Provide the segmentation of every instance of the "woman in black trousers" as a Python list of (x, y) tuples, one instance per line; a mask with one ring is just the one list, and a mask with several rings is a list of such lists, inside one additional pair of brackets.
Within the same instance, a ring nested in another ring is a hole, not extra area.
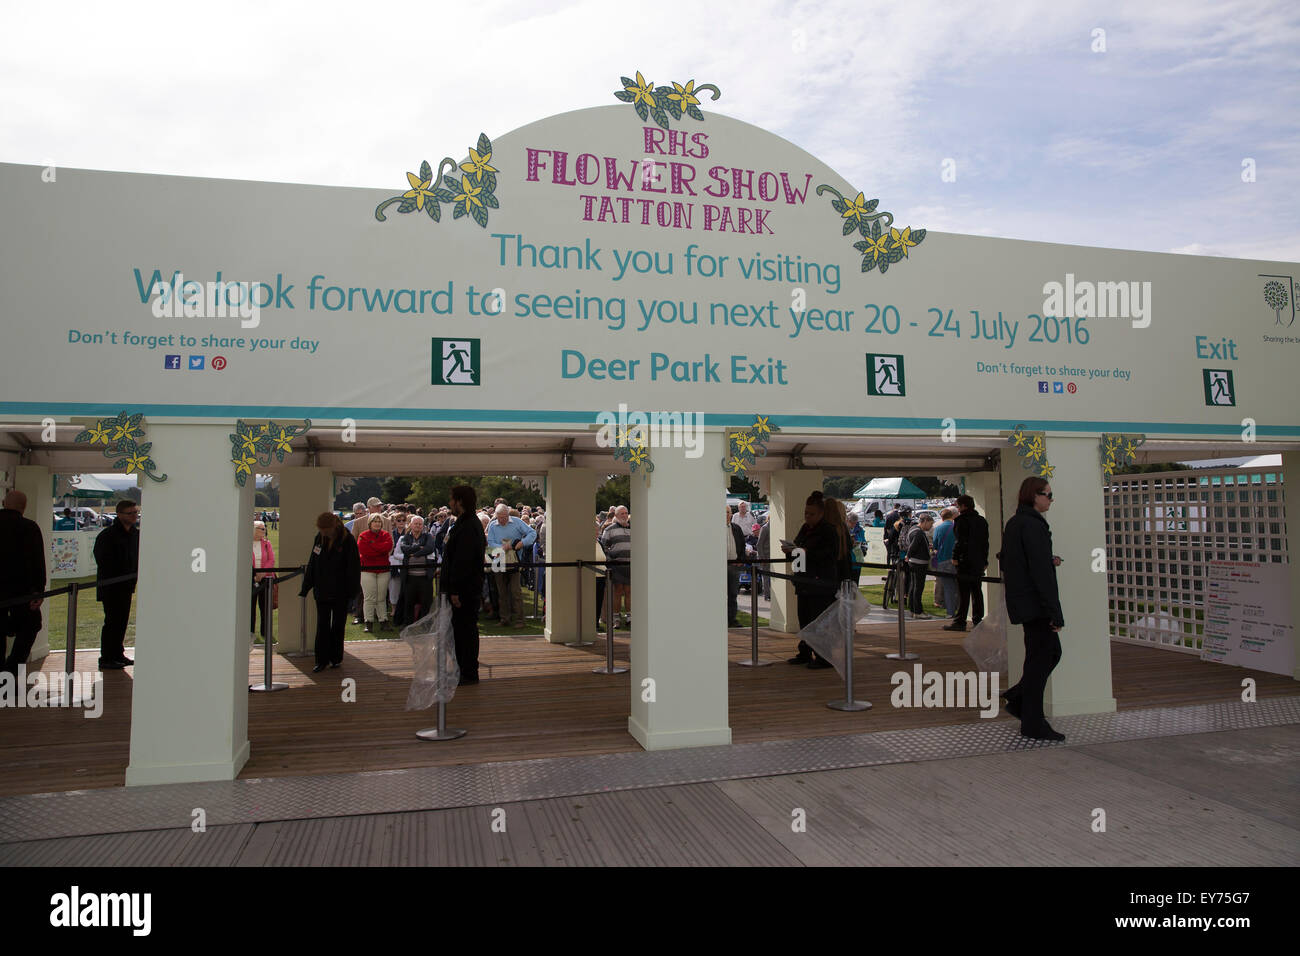
[(478, 660), (480, 640), (477, 615), (485, 574), (484, 570), (486, 542), (483, 526), (476, 513), (476, 493), (471, 486), (461, 485), (451, 488), (450, 508), (456, 518), (445, 538), (441, 578), (441, 594), (447, 598), (452, 606), (452, 626), (461, 685), (479, 683)]
[(1049, 483), (1042, 477), (1033, 476), (1025, 479), (1020, 488), (1017, 511), (1004, 528), (1000, 559), (1009, 619), (1012, 624), (1023, 624), (1026, 654), (1020, 682), (1005, 692), (1007, 712), (1021, 719), (1021, 736), (1033, 739), (1063, 741), (1065, 737), (1053, 729), (1044, 717), (1043, 697), (1048, 679), (1063, 654), (1058, 633), (1064, 624), (1057, 585), (1055, 566), (1061, 561), (1053, 555), (1050, 529), (1043, 515), (1051, 506), (1053, 498)]
[[(803, 572), (794, 572), (798, 619), (801, 629), (811, 623), (827, 609), (835, 598), (843, 562), (848, 550), (847, 541), (826, 518), (826, 502), (821, 491), (814, 491), (805, 502), (805, 522), (793, 542), (795, 548), (803, 548), (805, 561)], [(833, 666), (829, 662), (818, 656), (806, 642), (800, 640), (797, 654), (787, 661), (792, 664), (805, 664), (814, 669)], [(791, 555), (792, 548), (783, 546), (782, 551)]]
[(299, 595), (305, 597), (314, 587), (317, 613), (314, 674), (332, 666), (340, 667), (344, 654), (344, 635), (348, 606), (360, 587), (360, 560), (356, 540), (333, 512), (324, 512), (318, 516), (316, 523), (318, 530)]

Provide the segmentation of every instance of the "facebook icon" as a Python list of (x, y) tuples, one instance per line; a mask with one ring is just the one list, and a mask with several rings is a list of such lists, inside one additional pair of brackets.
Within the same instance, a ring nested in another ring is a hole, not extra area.
[(191, 355), (189, 358), (189, 370), (200, 370), (204, 369), (204, 361), (205, 357), (202, 355)]
[(177, 355), (169, 354), (165, 356), (165, 368), (171, 370), (179, 370), (181, 366), (181, 355)]
[(1040, 380), (1037, 384), (1038, 384), (1038, 392), (1043, 393), (1047, 393), (1049, 390), (1048, 386), (1048, 382)]

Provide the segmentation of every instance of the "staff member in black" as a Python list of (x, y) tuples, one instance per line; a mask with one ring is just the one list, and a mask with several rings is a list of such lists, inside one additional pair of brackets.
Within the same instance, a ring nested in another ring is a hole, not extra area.
[[(827, 609), (834, 600), (840, 577), (841, 560), (847, 552), (847, 541), (839, 541), (836, 530), (826, 519), (823, 492), (815, 491), (806, 500), (804, 522), (793, 543), (794, 548), (803, 548), (805, 559), (804, 572), (794, 574), (797, 603), (797, 615), (801, 629), (811, 623)], [(797, 654), (787, 661), (791, 664), (805, 664), (814, 669), (833, 666), (829, 662), (818, 656), (806, 642), (800, 640)], [(788, 556), (793, 549), (783, 543), (782, 549)]]
[(452, 622), (457, 662), (461, 673), (460, 685), (479, 683), (478, 667), (479, 641), (478, 612), (485, 576), (484, 568), (486, 545), (486, 535), (476, 513), (476, 492), (471, 486), (461, 485), (452, 488), (449, 506), (456, 519), (445, 537), (441, 575), (441, 592), (449, 599), (452, 606)]
[(305, 597), (314, 587), (317, 615), (314, 673), (333, 667), (341, 666), (344, 654), (344, 634), (349, 603), (360, 588), (360, 557), (355, 539), (334, 512), (322, 512), (315, 523), (318, 529), (299, 595)]
[(1019, 492), (1017, 511), (1004, 528), (1000, 559), (1009, 619), (1012, 624), (1023, 623), (1026, 654), (1021, 681), (1005, 692), (1007, 711), (1021, 719), (1021, 735), (1032, 739), (1064, 741), (1064, 735), (1056, 732), (1044, 718), (1043, 697), (1047, 680), (1063, 654), (1058, 632), (1064, 625), (1057, 584), (1055, 568), (1061, 561), (1052, 554), (1051, 532), (1043, 514), (1050, 508), (1053, 498), (1049, 483), (1043, 477), (1034, 476), (1024, 479)]
[(101, 632), (100, 670), (119, 669), (132, 665), (133, 661), (124, 654), (124, 642), (130, 611), (131, 599), (136, 587), (136, 578), (104, 586), (98, 582), (138, 572), (139, 542), (139, 508), (133, 501), (123, 500), (117, 503), (115, 522), (97, 536), (93, 551), (97, 567), (97, 600), (103, 604), (104, 622)]
[(961, 495), (955, 500), (959, 513), (954, 522), (954, 544), (952, 560), (958, 576), (959, 604), (951, 624), (943, 626), (946, 631), (966, 631), (966, 613), (970, 610), (972, 626), (979, 624), (984, 617), (984, 605), (980, 579), (984, 576), (987, 565), (989, 540), (987, 520), (976, 511), (974, 499), (968, 495)]
[[(45, 547), (41, 530), (37, 523), (23, 516), (27, 503), (27, 495), (15, 489), (5, 494), (0, 512), (0, 604), (9, 599), (43, 592), (46, 587)], [(43, 599), (38, 597), (27, 602), (0, 608), (0, 651), (4, 651), (2, 641), (10, 634), (15, 634), (15, 643), (4, 663), (3, 670), (17, 677), (18, 667), (26, 662), (42, 624), (41, 606)]]

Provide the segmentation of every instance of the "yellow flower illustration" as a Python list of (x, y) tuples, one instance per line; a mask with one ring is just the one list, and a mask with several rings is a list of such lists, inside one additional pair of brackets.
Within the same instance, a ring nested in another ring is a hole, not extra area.
[(128, 474), (144, 470), (148, 459), (147, 455), (136, 453), (128, 457), (126, 461), (126, 471)]
[(249, 433), (240, 435), (241, 451), (245, 454), (252, 454), (256, 452), (258, 442), (258, 438), (256, 434)]
[(648, 458), (648, 454), (644, 448), (638, 447), (630, 452), (629, 461), (634, 465), (641, 465), (645, 463)]
[(675, 82), (671, 83), (675, 91), (674, 93), (667, 94), (667, 98), (679, 103), (680, 107), (684, 110), (689, 105), (697, 105), (701, 102), (694, 94), (694, 80), (689, 80), (685, 87)]
[(459, 203), (464, 202), (467, 210), (471, 204), (477, 206), (482, 207), (482, 203), (478, 196), (482, 191), (482, 187), (473, 185), (469, 181), (468, 175), (461, 180), (461, 192), (454, 196), (454, 201)]
[(129, 422), (119, 422), (114, 425), (111, 439), (113, 443), (132, 439), (136, 430)]
[(1044, 461), (1040, 469), (1040, 476), (1049, 480), (1053, 475), (1055, 467)]
[(236, 471), (236, 475), (243, 473), (247, 473), (251, 475), (251, 467), (256, 464), (256, 458), (250, 455), (246, 455), (234, 460), (237, 466)]
[(918, 244), (911, 239), (911, 231), (909, 226), (904, 229), (901, 233), (895, 228), (890, 228), (890, 237), (896, 249), (901, 248), (906, 258), (908, 254), (907, 249), (912, 246)]
[(771, 434), (770, 416), (766, 417), (762, 416), (756, 416), (752, 430), (755, 434), (766, 436)]
[(1018, 448), (1023, 447), (1028, 439), (1023, 432), (1016, 430), (1011, 437), (1011, 442)]
[(1036, 435), (1028, 445), (1027, 454), (1031, 459), (1035, 460), (1042, 458), (1045, 452), (1044, 440)]
[(746, 466), (744, 461), (741, 457), (733, 455), (726, 463), (727, 469), (733, 473), (739, 473), (744, 471)]
[(273, 437), (274, 451), (282, 451), (286, 453), (291, 452), (291, 437), (284, 427), (280, 427), (277, 435)]
[(402, 194), (403, 199), (415, 199), (417, 208), (423, 210), (426, 198), (433, 199), (432, 180), (422, 180), (417, 174), (408, 172), (407, 176), (411, 189)]
[(475, 148), (470, 148), (470, 160), (461, 164), (459, 168), (467, 174), (473, 174), (477, 182), (481, 180), (484, 172), (498, 172), (499, 170), (489, 164), (492, 154), (490, 150), (480, 155)]
[(647, 82), (639, 70), (636, 75), (636, 84), (624, 86), (626, 90), (634, 95), (633, 103), (643, 102), (652, 109), (658, 108), (653, 92), (653, 82)]
[(1136, 454), (1136, 446), (1131, 440), (1125, 444), (1124, 448), (1125, 456), (1130, 459), (1134, 458)]
[(733, 434), (731, 438), (737, 454), (745, 453), (751, 456), (755, 454), (754, 448), (755, 436), (751, 433), (746, 431)]
[(866, 238), (865, 243), (867, 248), (864, 251), (864, 255), (869, 253), (873, 261), (877, 260), (882, 256), (887, 255), (888, 251), (886, 244), (889, 238), (887, 235), (883, 235), (876, 239)]
[(109, 430), (108, 426), (101, 422), (88, 429), (91, 444), (101, 443), (110, 444)]
[(866, 204), (864, 193), (859, 192), (854, 200), (847, 202), (847, 207), (842, 214), (842, 218), (855, 218), (861, 221), (862, 217), (869, 213)]

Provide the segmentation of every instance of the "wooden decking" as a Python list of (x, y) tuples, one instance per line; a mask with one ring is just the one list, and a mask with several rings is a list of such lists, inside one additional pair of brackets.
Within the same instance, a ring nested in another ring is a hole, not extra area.
[[(249, 695), (250, 758), (241, 777), (348, 772), (638, 750), (626, 727), (630, 693), (629, 675), (606, 676), (590, 673), (605, 658), (603, 642), (581, 649), (549, 644), (533, 636), (484, 637), (482, 683), (460, 688), (448, 708), (449, 724), (470, 731), (461, 740), (436, 744), (416, 739), (415, 731), (435, 723), (435, 710), (408, 712), (404, 708), (412, 671), (408, 646), (391, 641), (349, 642), (343, 668), (312, 675), (310, 658), (275, 658), (275, 679), (290, 684), (289, 691)], [(779, 662), (766, 668), (730, 667), (730, 720), (734, 742), (744, 742), (856, 733), (978, 721), (978, 710), (893, 708), (890, 704), (890, 674), (913, 665), (886, 660), (882, 655), (896, 648), (896, 628), (881, 625), (862, 628), (855, 657), (855, 696), (874, 702), (870, 711), (849, 714), (825, 708), (826, 702), (843, 696), (843, 684), (833, 670), (812, 671), (783, 663), (794, 647), (789, 635), (760, 631), (760, 656)], [(123, 786), (129, 754), (131, 672), (106, 673), (103, 717), (89, 721), (79, 709), (1, 709), (0, 795)], [(1122, 644), (1111, 644), (1114, 691), (1121, 709), (1240, 700), (1242, 677), (1255, 677), (1260, 697), (1296, 694), (1297, 682), (1285, 677), (1207, 663), (1177, 653)], [(925, 670), (973, 670), (957, 636), (942, 631), (938, 621), (908, 624), (909, 649), (919, 653)], [(728, 639), (732, 662), (749, 657), (749, 631), (730, 631)], [(340, 682), (345, 676), (356, 679), (356, 703), (343, 703)], [(261, 649), (250, 654), (250, 682), (261, 681)], [(627, 662), (627, 633), (615, 637), (616, 660)], [(82, 652), (77, 666), (94, 668), (96, 652)], [(62, 654), (46, 659), (45, 671), (60, 670)]]

